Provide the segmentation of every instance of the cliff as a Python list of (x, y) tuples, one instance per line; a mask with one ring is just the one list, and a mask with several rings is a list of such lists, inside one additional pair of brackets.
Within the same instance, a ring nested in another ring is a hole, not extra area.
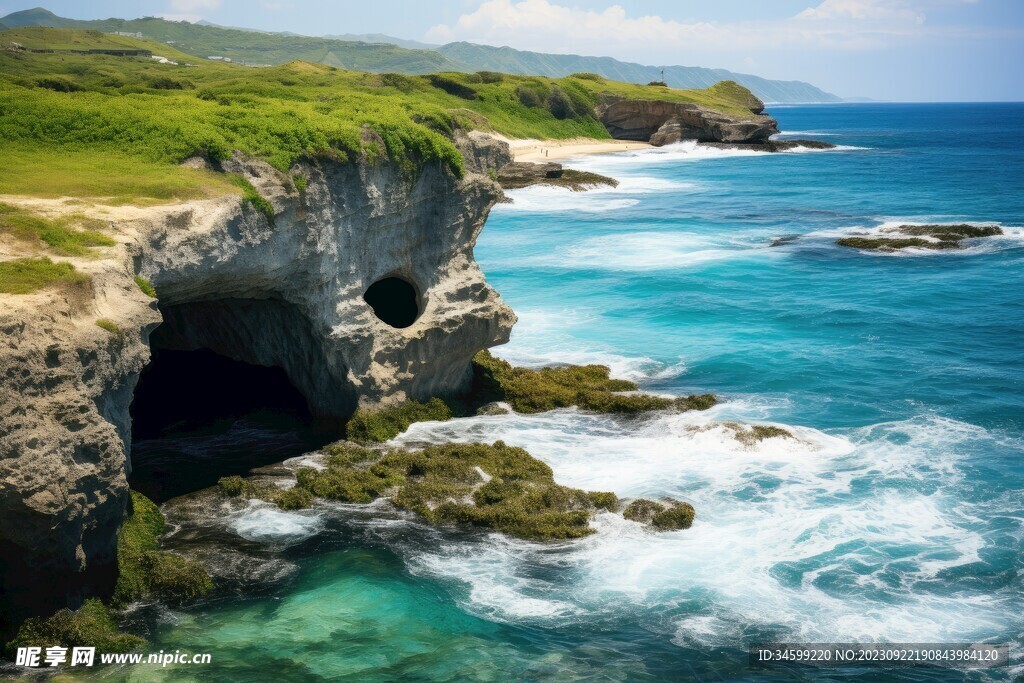
[[(47, 613), (109, 590), (115, 577), (115, 536), (127, 507), (130, 464), (130, 408), (135, 384), (153, 346), (176, 349), (208, 348), (237, 360), (283, 368), (316, 415), (346, 417), (357, 407), (459, 394), (468, 389), (473, 354), (507, 340), (515, 316), (488, 285), (473, 258), (473, 245), (500, 190), (485, 172), (507, 161), (508, 152), (476, 136), (460, 138), (468, 172), (460, 179), (442, 162), (427, 163), (415, 176), (386, 158), (349, 163), (300, 161), (285, 174), (235, 153), (222, 170), (243, 175), (269, 204), (266, 211), (236, 195), (149, 207), (90, 207), (89, 214), (105, 222), (116, 243), (100, 255), (68, 259), (92, 279), (87, 289), (47, 288), (22, 296), (0, 297), (0, 377), (0, 572), (4, 590), (0, 630), (26, 615)], [(69, 211), (62, 200), (23, 200), (44, 216)], [(136, 283), (136, 274), (152, 282), (159, 299), (149, 298)], [(10, 258), (9, 246), (0, 242), (0, 256)]]
[(758, 144), (767, 142), (770, 136), (779, 132), (776, 120), (762, 114), (765, 105), (751, 95), (746, 113), (724, 113), (699, 104), (651, 99), (628, 99), (616, 97), (603, 97), (595, 111), (598, 119), (615, 139), (642, 141), (657, 146), (688, 140), (729, 143)]

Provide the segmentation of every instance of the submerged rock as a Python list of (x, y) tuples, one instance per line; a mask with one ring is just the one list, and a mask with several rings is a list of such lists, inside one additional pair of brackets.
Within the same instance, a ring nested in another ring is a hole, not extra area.
[(681, 501), (670, 501), (657, 502), (646, 499), (637, 499), (630, 503), (623, 512), (623, 517), (628, 520), (646, 524), (657, 530), (672, 530), (687, 529), (691, 527), (695, 516), (695, 511), (691, 504)]
[(891, 252), (909, 248), (918, 248), (936, 250), (957, 249), (962, 248), (964, 239), (974, 239), (1004, 234), (1002, 228), (995, 226), (979, 226), (967, 224), (945, 225), (903, 225), (891, 228), (887, 228), (872, 236), (856, 236), (837, 239), (837, 245), (853, 248), (886, 252)]
[(776, 153), (794, 150), (798, 148), (820, 150), (832, 149), (837, 148), (834, 144), (815, 140), (801, 139), (788, 139), (786, 140), (768, 140), (763, 142), (749, 143), (720, 143), (714, 142), (702, 143), (701, 146), (721, 149), (744, 150)]

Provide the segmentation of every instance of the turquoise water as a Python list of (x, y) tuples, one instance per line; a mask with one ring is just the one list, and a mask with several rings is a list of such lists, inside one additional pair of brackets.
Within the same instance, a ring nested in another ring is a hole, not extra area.
[[(399, 442), (505, 439), (549, 463), (562, 483), (631, 496), (674, 496), (692, 501), (699, 516), (689, 531), (654, 535), (612, 514), (597, 517), (595, 536), (565, 545), (538, 545), (491, 535), (432, 530), (382, 507), (335, 506), (288, 514), (261, 507), (209, 520), (226, 536), (237, 539), (253, 567), (213, 601), (184, 610), (152, 609), (155, 648), (213, 652), (214, 664), (202, 673), (219, 680), (659, 680), (695, 677), (708, 680), (824, 678), (814, 671), (750, 670), (745, 663), (747, 644), (781, 639), (816, 642), (1009, 640), (1024, 648), (1024, 523), (1024, 173), (1024, 105), (847, 105), (771, 108), (784, 131), (841, 144), (836, 151), (766, 155), (698, 149), (690, 145), (576, 160), (572, 165), (619, 178), (620, 187), (585, 193), (533, 188), (512, 193), (514, 202), (494, 209), (475, 253), (490, 281), (521, 316), (512, 341), (498, 353), (517, 363), (602, 362), (654, 392), (715, 392), (725, 403), (708, 412), (625, 420), (564, 410), (535, 416), (497, 416), (415, 425)], [(838, 247), (835, 238), (904, 222), (998, 223), (1007, 235), (973, 243), (963, 251), (880, 255)], [(730, 420), (779, 424), (797, 436), (744, 447), (717, 423)], [(165, 676), (188, 681), (199, 674), (179, 666)], [(108, 675), (150, 679), (142, 669)]]

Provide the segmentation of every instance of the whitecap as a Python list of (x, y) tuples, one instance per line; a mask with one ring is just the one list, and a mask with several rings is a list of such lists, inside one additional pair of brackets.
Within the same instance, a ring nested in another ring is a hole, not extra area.
[(276, 541), (296, 542), (311, 537), (322, 529), (322, 521), (311, 512), (292, 512), (280, 510), (275, 506), (258, 501), (251, 501), (249, 507), (228, 517), (227, 526), (238, 535), (248, 540), (257, 542)]

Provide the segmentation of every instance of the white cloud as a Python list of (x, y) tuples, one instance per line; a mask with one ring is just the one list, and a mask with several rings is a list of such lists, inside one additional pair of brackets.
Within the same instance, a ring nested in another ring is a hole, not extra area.
[(191, 13), (207, 10), (215, 10), (220, 8), (222, 4), (222, 0), (170, 0), (169, 4), (169, 8), (172, 12)]
[(558, 4), (550, 0), (487, 0), (473, 11), (462, 15), (452, 24), (437, 24), (427, 32), (426, 39), (433, 42), (465, 41), (501, 45), (514, 41), (516, 48), (560, 53), (613, 54), (630, 58), (663, 56), (683, 59), (705, 52), (742, 51), (753, 52), (783, 48), (832, 48), (857, 50), (883, 47), (895, 41), (923, 35), (924, 11), (930, 5), (946, 3), (950, 0), (824, 0), (788, 19), (753, 23), (682, 22), (653, 15), (632, 17), (620, 6), (614, 4), (601, 12)]
[(220, 9), (223, 0), (171, 0), (168, 4), (169, 11), (156, 15), (170, 21), (186, 21), (194, 23), (202, 19), (202, 15), (198, 12)]

